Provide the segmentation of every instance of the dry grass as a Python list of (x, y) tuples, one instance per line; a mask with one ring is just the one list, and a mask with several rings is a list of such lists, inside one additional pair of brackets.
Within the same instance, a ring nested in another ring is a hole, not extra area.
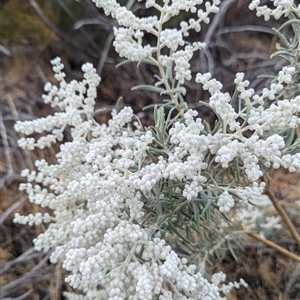
[[(31, 120), (51, 113), (51, 109), (41, 101), (42, 87), (46, 80), (54, 81), (48, 60), (57, 55), (62, 56), (69, 76), (77, 79), (80, 64), (88, 59), (100, 68), (102, 80), (97, 105), (106, 109), (98, 120), (106, 123), (109, 114), (118, 97), (123, 96), (125, 104), (132, 105), (135, 111), (139, 112), (144, 105), (158, 101), (157, 96), (147, 93), (133, 92), (129, 89), (138, 83), (153, 82), (151, 68), (143, 67), (138, 71), (132, 64), (117, 70), (114, 68), (115, 56), (108, 43), (101, 42), (101, 52), (88, 52), (78, 46), (64, 43), (43, 25), (40, 20), (35, 19), (35, 27), (42, 28), (42, 32), (32, 30), (29, 36), (16, 36), (12, 39), (6, 35), (4, 45), (10, 52), (11, 56), (2, 56), (1, 67), (1, 131), (0, 188), (1, 202), (0, 231), (0, 259), (1, 267), (0, 286), (0, 299), (62, 299), (62, 292), (70, 289), (63, 281), (64, 274), (59, 264), (55, 266), (51, 265), (48, 260), (50, 253), (37, 253), (32, 247), (32, 239), (45, 230), (43, 226), (35, 227), (23, 226), (13, 223), (13, 215), (17, 212), (25, 214), (39, 211), (41, 208), (28, 203), (26, 196), (17, 190), (22, 178), (18, 175), (23, 168), (33, 168), (34, 161), (39, 158), (54, 161), (55, 149), (44, 151), (25, 152), (17, 147), (17, 136), (12, 127), (16, 120)], [(209, 46), (193, 63), (193, 71), (209, 69), (224, 84), (224, 88), (231, 92), (234, 72), (245, 71), (247, 79), (252, 80), (252, 86), (256, 88), (262, 87), (266, 82), (262, 79), (257, 79), (257, 75), (276, 72), (283, 63), (279, 60), (267, 61), (276, 41), (271, 33), (271, 29), (247, 10), (247, 1), (239, 0), (224, 1), (221, 13), (213, 22), (207, 35), (202, 34), (199, 38), (206, 41)], [(231, 294), (227, 299), (264, 300), (274, 299), (283, 300), (300, 299), (300, 266), (275, 252), (249, 239), (245, 243), (244, 251), (237, 251), (238, 262), (229, 253), (217, 268), (224, 271), (232, 281), (242, 276), (249, 283), (249, 289), (237, 291)], [(272, 175), (271, 188), (293, 220), (299, 230), (299, 206), (295, 202), (300, 199), (299, 187), (300, 177), (279, 170)], [(189, 83), (190, 92), (187, 101), (198, 110), (198, 100), (208, 97), (193, 84)], [(288, 235), (273, 237), (278, 244), (298, 254), (300, 250)], [(88, 40), (100, 38), (91, 34), (91, 28), (87, 27), (85, 32), (76, 31), (79, 42), (83, 37)], [(22, 11), (15, 7), (17, 16), (10, 16), (20, 29), (27, 19), (18, 18)], [(103, 31), (108, 32), (112, 25), (101, 14)], [(151, 123), (152, 117), (146, 112), (141, 112), (140, 117), (147, 124)], [(199, 115), (212, 122), (210, 111), (201, 111)], [(26, 14), (33, 16), (34, 12), (26, 1)], [(10, 5), (21, 5), (18, 0), (9, 0)], [(96, 12), (87, 5), (88, 15)], [(46, 14), (54, 24), (59, 21), (50, 18), (53, 13)]]

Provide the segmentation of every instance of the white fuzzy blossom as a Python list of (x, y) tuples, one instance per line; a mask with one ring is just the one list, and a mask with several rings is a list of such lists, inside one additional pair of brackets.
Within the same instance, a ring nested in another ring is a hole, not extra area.
[[(300, 117), (297, 117), (297, 115), (300, 111), (300, 96), (298, 96), (290, 100), (284, 99), (286, 100), (278, 101), (275, 105), (274, 103), (268, 108), (264, 110), (261, 110), (261, 113), (258, 113), (255, 118), (251, 118), (248, 122), (252, 125), (256, 119), (256, 124), (260, 124), (263, 123), (261, 127), (262, 130), (268, 130), (272, 129), (277, 130), (283, 130), (286, 128), (297, 128), (300, 123)], [(250, 111), (251, 117), (254, 116), (254, 112), (259, 110), (258, 109), (254, 109)]]
[(114, 28), (115, 37), (115, 41), (113, 43), (115, 50), (119, 53), (120, 57), (124, 57), (132, 61), (138, 61), (144, 59), (148, 57), (151, 57), (152, 51), (152, 49), (150, 45), (143, 46), (141, 43), (133, 41), (134, 32), (132, 29), (122, 28)]
[(283, 16), (286, 17), (292, 12), (296, 14), (296, 15), (300, 15), (300, 4), (297, 5), (294, 0), (272, 0), (270, 1), (274, 3), (275, 9), (270, 9), (267, 5), (259, 6), (259, 5), (261, 1), (259, 0), (253, 0), (249, 6), (250, 11), (256, 9), (256, 13), (258, 17), (263, 16), (266, 22), (267, 21), (271, 18), (269, 17), (272, 16), (276, 19), (278, 19)]
[(197, 74), (196, 75), (196, 79), (194, 80), (198, 83), (200, 83), (203, 85), (203, 89), (205, 90), (209, 90), (210, 94), (212, 95), (218, 92), (222, 89), (223, 85), (220, 82), (215, 79), (211, 79), (212, 74), (208, 73), (203, 74), (199, 73)]
[[(209, 134), (206, 138), (208, 147), (213, 154), (216, 154), (215, 161), (225, 168), (236, 159), (241, 160), (246, 174), (249, 180), (253, 182), (257, 180), (263, 175), (259, 163), (263, 163), (268, 168), (271, 166), (276, 169), (280, 167), (286, 168), (293, 172), (299, 170), (298, 154), (289, 155), (284, 155), (280, 150), (285, 148), (285, 142), (282, 136), (274, 132), (283, 132), (288, 128), (298, 128), (300, 121), (299, 115), (300, 109), (300, 99), (298, 95), (294, 98), (281, 100), (277, 101), (265, 109), (264, 104), (266, 98), (273, 99), (280, 93), (283, 87), (281, 83), (288, 83), (295, 72), (295, 68), (291, 67), (283, 67), (277, 78), (277, 82), (271, 84), (271, 89), (264, 88), (261, 96), (255, 95), (252, 89), (247, 89), (250, 81), (244, 80), (244, 73), (237, 73), (235, 80), (236, 88), (239, 93), (240, 99), (246, 102), (248, 107), (248, 114), (240, 112), (236, 112), (234, 107), (230, 104), (231, 98), (229, 94), (221, 92), (222, 86), (218, 81), (212, 78), (210, 73), (196, 75), (196, 82), (201, 83), (204, 89), (210, 91), (209, 107), (216, 113), (223, 125), (223, 131), (228, 125), (230, 130), (237, 133), (231, 135), (218, 132), (213, 136)], [(240, 133), (246, 129), (242, 129), (239, 122), (237, 121), (238, 117), (247, 118), (247, 129), (253, 130), (253, 134), (247, 138)]]
[(170, 49), (173, 51), (176, 51), (178, 47), (178, 46), (182, 46), (184, 45), (184, 41), (183, 41), (181, 32), (175, 29), (169, 29), (167, 28), (162, 31), (159, 39), (162, 46), (162, 47), (165, 45)]
[(234, 198), (226, 191), (224, 191), (219, 197), (217, 204), (219, 207), (220, 212), (229, 212), (229, 211), (234, 205)]
[(238, 153), (240, 146), (238, 141), (236, 140), (232, 141), (232, 142), (222, 146), (218, 151), (216, 156), (215, 161), (221, 163), (221, 164), (223, 168), (227, 168), (229, 163), (238, 155)]
[(49, 146), (57, 141), (62, 141), (63, 137), (63, 132), (68, 124), (72, 126), (76, 129), (77, 134), (82, 136), (87, 135), (91, 128), (91, 124), (89, 120), (82, 117), (93, 114), (96, 94), (96, 89), (100, 82), (100, 78), (96, 73), (96, 71), (90, 63), (86, 63), (82, 67), (84, 74), (84, 80), (80, 83), (74, 80), (67, 84), (64, 79), (64, 73), (60, 71), (64, 68), (60, 58), (56, 58), (51, 61), (53, 65), (53, 69), (55, 73), (56, 78), (59, 82), (59, 88), (48, 83), (45, 86), (45, 90), (49, 95), (43, 95), (44, 101), (54, 107), (64, 110), (64, 112), (56, 112), (53, 116), (49, 116), (32, 121), (22, 122), (17, 122), (15, 125), (15, 130), (26, 135), (29, 135), (35, 133), (44, 133), (46, 130), (53, 133), (42, 136), (37, 140), (33, 138), (21, 138), (19, 141), (19, 146), (25, 149), (32, 150), (37, 147), (42, 149)]
[(177, 81), (181, 84), (183, 84), (185, 80), (190, 81), (192, 77), (191, 74), (189, 61), (190, 61), (193, 55), (193, 51), (194, 51), (192, 46), (186, 46), (184, 50), (176, 51), (178, 52), (173, 53), (172, 57), (174, 61), (175, 65), (174, 69), (175, 73), (175, 77)]
[[(221, 289), (224, 294), (229, 293), (232, 288), (237, 288), (238, 290), (241, 286), (248, 287), (248, 284), (242, 279), (241, 278), (239, 282), (230, 282), (229, 284), (225, 284), (223, 283), (220, 289)], [(222, 273), (224, 272), (221, 272), (213, 274), (211, 279), (212, 281), (215, 285), (219, 285), (226, 280), (226, 274)]]
[[(116, 51), (120, 56), (132, 61), (136, 62), (148, 59), (153, 59), (161, 62), (163, 66), (167, 68), (167, 72), (171, 72), (174, 63), (175, 79), (179, 84), (183, 84), (185, 80), (190, 81), (192, 77), (189, 64), (194, 52), (204, 47), (205, 43), (196, 42), (191, 46), (186, 46), (187, 42), (182, 38), (189, 35), (191, 29), (197, 32), (201, 31), (201, 22), (209, 23), (209, 15), (217, 13), (220, 0), (213, 0), (213, 3), (205, 2), (205, 12), (198, 7), (204, 0), (173, 1), (164, 3), (163, 8), (153, 0), (148, 0), (145, 4), (146, 8), (155, 7), (162, 15), (160, 21), (157, 16), (139, 17), (125, 7), (120, 5), (116, 0), (93, 0), (98, 7), (101, 7), (106, 15), (110, 15), (117, 20), (118, 26), (114, 28), (115, 39), (113, 43)], [(190, 18), (188, 22), (182, 21), (180, 30), (173, 28), (163, 28), (162, 25), (168, 21), (171, 17), (178, 15), (181, 11), (189, 11), (195, 15), (195, 18)], [(145, 33), (149, 33), (153, 35), (156, 40), (156, 44), (144, 44), (143, 39)], [(160, 54), (165, 47), (171, 50), (172, 55), (167, 58)], [(155, 53), (160, 53), (156, 58)]]

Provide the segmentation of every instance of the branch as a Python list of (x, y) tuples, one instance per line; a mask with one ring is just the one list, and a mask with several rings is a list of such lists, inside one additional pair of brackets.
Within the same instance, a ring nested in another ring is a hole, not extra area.
[(274, 195), (271, 190), (267, 188), (265, 192), (269, 197), (272, 202), (273, 205), (284, 222), (288, 228), (288, 229), (298, 245), (300, 248), (300, 237), (295, 227), (290, 220), (290, 219), (280, 204), (276, 199)]
[(258, 241), (263, 243), (268, 246), (276, 250), (286, 256), (295, 261), (300, 263), (300, 256), (294, 254), (280, 246), (273, 242), (269, 240), (264, 238), (258, 234), (250, 231), (250, 230), (241, 225), (242, 229), (246, 231), (247, 234)]

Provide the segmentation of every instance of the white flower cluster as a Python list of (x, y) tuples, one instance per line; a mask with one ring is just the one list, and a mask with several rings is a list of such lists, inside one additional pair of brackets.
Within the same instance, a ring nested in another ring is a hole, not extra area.
[(253, 107), (249, 112), (249, 117), (248, 122), (251, 130), (256, 130), (259, 134), (263, 134), (264, 131), (268, 131), (272, 129), (277, 130), (283, 130), (287, 128), (297, 128), (300, 123), (300, 118), (296, 116), (300, 109), (300, 96), (298, 96), (290, 100), (284, 99), (286, 100), (279, 101), (275, 104), (274, 102), (268, 109), (264, 109), (260, 106), (255, 108)]
[(45, 84), (45, 90), (49, 95), (43, 95), (44, 102), (49, 104), (53, 107), (57, 107), (65, 112), (56, 112), (53, 116), (49, 116), (32, 121), (22, 122), (17, 122), (15, 125), (15, 130), (25, 135), (29, 135), (35, 133), (39, 133), (52, 132), (52, 134), (43, 135), (36, 141), (33, 137), (27, 138), (21, 138), (19, 141), (19, 146), (25, 149), (32, 150), (36, 147), (42, 149), (49, 146), (57, 141), (62, 141), (63, 137), (63, 133), (67, 125), (73, 126), (77, 134), (81, 136), (88, 134), (91, 126), (90, 118), (84, 118), (93, 114), (96, 94), (96, 89), (100, 82), (100, 78), (96, 73), (96, 71), (90, 63), (86, 63), (82, 67), (84, 74), (84, 80), (80, 83), (74, 80), (68, 84), (64, 81), (65, 74), (61, 71), (64, 67), (59, 58), (56, 58), (51, 61), (56, 78), (59, 82), (59, 88), (49, 83)]
[(43, 223), (48, 223), (52, 221), (52, 217), (47, 213), (43, 214), (39, 212), (34, 215), (32, 214), (30, 214), (26, 216), (22, 216), (18, 213), (15, 214), (15, 219), (14, 217), (15, 222), (17, 222), (21, 224), (27, 224), (31, 226), (34, 225), (39, 225)]
[(265, 21), (267, 21), (271, 18), (269, 17), (272, 16), (276, 19), (278, 19), (283, 16), (286, 17), (292, 12), (299, 16), (300, 14), (300, 4), (297, 5), (294, 0), (271, 0), (271, 1), (275, 7), (275, 9), (270, 9), (267, 5), (259, 6), (259, 5), (261, 1), (259, 0), (252, 0), (251, 4), (249, 6), (250, 11), (255, 9), (257, 12), (257, 17), (264, 16)]
[[(221, 92), (222, 85), (214, 79), (211, 79), (210, 73), (202, 74), (198, 73), (196, 77), (196, 82), (201, 83), (204, 89), (209, 90), (211, 96), (209, 100), (209, 107), (214, 110), (220, 121), (223, 125), (219, 132), (212, 136), (208, 135), (205, 137), (206, 143), (212, 154), (216, 154), (215, 161), (221, 164), (223, 168), (227, 168), (229, 164), (236, 158), (242, 159), (245, 170), (245, 172), (249, 180), (253, 182), (257, 180), (263, 175), (259, 163), (263, 163), (267, 167), (279, 168), (281, 166), (290, 170), (299, 171), (299, 153), (283, 155), (281, 150), (285, 148), (285, 141), (282, 136), (274, 132), (280, 130), (284, 131), (287, 128), (297, 128), (300, 123), (300, 119), (298, 115), (300, 111), (300, 100), (299, 95), (291, 99), (285, 99), (271, 104), (269, 108), (264, 108), (265, 98), (269, 98), (268, 89), (264, 89), (261, 96), (255, 95), (253, 89), (245, 90), (249, 83), (248, 81), (243, 81), (244, 74), (238, 73), (235, 80), (239, 94), (240, 101), (246, 101), (248, 113), (244, 109), (237, 113), (234, 108), (230, 103), (231, 99), (229, 94)], [(287, 74), (287, 69), (290, 75), (294, 69), (284, 67), (279, 75), (281, 81), (282, 79), (282, 74)], [(250, 137), (246, 137), (243, 133), (250, 129), (254, 132)], [(237, 118), (241, 118), (245, 120), (242, 128)], [(227, 125), (232, 132), (231, 134), (227, 134)]]
[[(27, 177), (28, 182), (20, 185), (20, 189), (27, 191), (31, 202), (54, 210), (54, 216), (38, 214), (25, 216), (15, 215), (15, 222), (32, 225), (51, 222), (45, 233), (39, 235), (34, 241), (36, 250), (44, 250), (55, 249), (50, 258), (53, 263), (62, 260), (64, 268), (72, 273), (66, 280), (73, 287), (83, 291), (86, 295), (83, 299), (152, 299), (156, 294), (159, 299), (173, 299), (174, 293), (184, 299), (199, 295), (199, 299), (221, 299), (217, 286), (211, 284), (198, 273), (195, 266), (187, 265), (187, 259), (180, 260), (177, 255), (162, 239), (156, 238), (152, 239), (148, 233), (152, 228), (144, 229), (133, 223), (142, 220), (144, 213), (140, 191), (148, 192), (161, 178), (171, 178), (178, 181), (185, 178), (197, 180), (201, 182), (205, 181), (204, 177), (197, 177), (198, 167), (193, 164), (193, 160), (181, 161), (170, 154), (169, 161), (161, 158), (157, 164), (142, 164), (147, 158), (147, 150), (153, 139), (151, 131), (133, 130), (130, 125), (133, 115), (132, 108), (125, 108), (118, 113), (114, 113), (107, 125), (100, 125), (92, 120), (91, 109), (92, 102), (88, 100), (89, 92), (84, 99), (74, 98), (75, 105), (71, 103), (70, 95), (78, 95), (78, 87), (84, 87), (87, 74), (82, 83), (64, 83), (57, 91), (52, 85), (48, 95), (44, 97), (48, 102), (61, 107), (66, 111), (79, 116), (84, 111), (86, 119), (90, 120), (88, 128), (82, 126), (82, 122), (70, 122), (72, 141), (64, 143), (57, 155), (58, 164), (50, 165), (44, 160), (36, 161), (36, 171), (23, 170), (22, 175)], [(30, 134), (39, 130), (40, 122), (17, 122), (16, 130)], [(190, 111), (186, 115), (192, 131), (199, 133), (203, 126), (194, 122)], [(46, 122), (44, 131), (49, 132), (54, 129)], [(76, 295), (67, 294), (70, 299), (77, 299)], [(55, 72), (61, 72), (62, 68), (55, 68)], [(190, 190), (195, 198), (195, 189)], [(93, 135), (91, 140), (86, 133)], [(58, 99), (58, 95), (65, 95), (66, 99), (62, 96)], [(84, 109), (87, 102), (88, 109)], [(61, 112), (60, 118), (65, 115)], [(104, 287), (98, 291), (99, 286)]]
[[(98, 291), (98, 299), (153, 299), (156, 295), (160, 299), (173, 299), (171, 290), (176, 291), (178, 299), (183, 299), (187, 296), (198, 295), (198, 299), (222, 299), (219, 295), (217, 286), (209, 283), (199, 273), (195, 272), (195, 266), (186, 266), (187, 259), (179, 259), (176, 253), (172, 251), (170, 246), (166, 246), (164, 241), (156, 237), (150, 242), (147, 232), (136, 225), (131, 224), (127, 221), (122, 221), (113, 229), (109, 229), (104, 235), (103, 241), (97, 243), (92, 247), (88, 249), (84, 248), (73, 249), (67, 252), (63, 266), (74, 273), (66, 279), (74, 287), (78, 287), (87, 291), (94, 291), (96, 296), (99, 284), (106, 288)], [(171, 283), (172, 287), (170, 291), (164, 286)], [(140, 253), (142, 253), (140, 260), (138, 260)], [(74, 299), (70, 294), (69, 299)]]
[[(190, 61), (194, 52), (204, 47), (205, 43), (195, 43), (191, 46), (185, 46), (186, 42), (182, 36), (188, 36), (190, 30), (194, 30), (198, 33), (201, 29), (201, 22), (210, 23), (209, 15), (217, 13), (220, 0), (213, 0), (213, 3), (205, 2), (206, 12), (198, 8), (201, 3), (202, 5), (203, 0), (175, 1), (165, 1), (162, 6), (154, 0), (148, 0), (145, 4), (146, 8), (154, 7), (161, 15), (159, 21), (156, 16), (144, 17), (137, 17), (125, 7), (121, 6), (116, 0), (93, 0), (97, 7), (103, 8), (106, 15), (110, 15), (118, 21), (119, 28), (114, 28), (115, 39), (113, 44), (120, 57), (124, 57), (132, 61), (140, 61), (147, 58), (156, 63), (165, 61), (162, 65), (167, 68), (168, 72), (171, 70), (175, 72), (175, 78), (179, 84), (183, 84), (185, 80), (191, 80)], [(194, 14), (197, 14), (197, 19), (190, 18), (188, 22), (182, 21), (180, 24), (181, 29), (169, 28), (163, 28), (163, 24), (167, 22), (172, 17), (177, 15), (182, 11), (189, 11)], [(151, 33), (156, 39), (157, 45), (143, 44), (143, 38), (145, 33)], [(169, 49), (170, 55), (166, 61), (161, 53), (162, 49), (165, 48)]]
[[(241, 278), (239, 282), (230, 282), (227, 286), (226, 284), (222, 284), (221, 289), (224, 294), (229, 293), (232, 288), (237, 288), (238, 290), (241, 286), (248, 287), (248, 284), (242, 279)], [(220, 272), (212, 275), (211, 281), (216, 285), (219, 285), (226, 280), (226, 274), (222, 273), (224, 272)]]
[(229, 212), (229, 211), (234, 205), (234, 198), (227, 192), (229, 191), (224, 191), (219, 197), (217, 205), (219, 206), (220, 213), (221, 212)]

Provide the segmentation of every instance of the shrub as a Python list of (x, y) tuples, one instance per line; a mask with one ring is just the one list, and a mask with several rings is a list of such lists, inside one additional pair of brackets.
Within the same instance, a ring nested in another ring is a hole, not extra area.
[[(239, 241), (239, 235), (247, 233), (298, 261), (296, 255), (265, 239), (264, 231), (270, 227), (274, 230), (282, 228), (282, 218), (299, 244), (299, 236), (284, 211), (276, 206), (276, 201), (266, 186), (269, 170), (283, 167), (292, 172), (300, 172), (299, 137), (295, 134), (300, 122), (299, 74), (300, 6), (296, 7), (293, 1), (274, 1), (274, 9), (259, 6), (259, 1), (253, 0), (249, 7), (267, 20), (271, 16), (289, 18), (276, 33), (282, 41), (276, 54), (286, 58), (286, 64), (268, 87), (259, 92), (252, 90), (243, 73), (237, 73), (234, 82), (236, 88), (232, 95), (222, 91), (222, 85), (208, 73), (192, 75), (190, 61), (194, 53), (206, 46), (200, 42), (189, 43), (185, 39), (191, 31), (200, 32), (202, 23), (210, 23), (210, 15), (218, 13), (220, 0), (205, 1), (205, 10), (201, 9), (202, 0), (178, 1), (145, 1), (146, 9), (155, 9), (157, 14), (147, 17), (138, 17), (114, 0), (107, 1), (95, 0), (95, 4), (117, 20), (119, 27), (114, 29), (115, 37), (114, 46), (119, 55), (129, 61), (154, 65), (157, 69), (155, 86), (143, 85), (135, 87), (159, 93), (164, 99), (161, 104), (153, 106), (154, 126), (145, 128), (129, 106), (119, 111), (114, 110), (108, 124), (98, 124), (94, 117), (94, 107), (100, 78), (91, 64), (87, 63), (82, 66), (84, 80), (66, 82), (62, 63), (58, 57), (51, 61), (58, 86), (46, 83), (44, 101), (59, 110), (50, 116), (36, 120), (16, 123), (15, 130), (29, 137), (20, 138), (19, 145), (25, 149), (32, 150), (36, 147), (43, 149), (57, 142), (61, 143), (56, 164), (49, 164), (44, 160), (35, 161), (36, 170), (24, 170), (21, 175), (27, 177), (27, 182), (20, 185), (20, 190), (26, 190), (30, 202), (52, 209), (54, 214), (49, 213), (24, 216), (16, 215), (15, 221), (24, 224), (50, 223), (45, 232), (33, 240), (36, 250), (54, 250), (51, 256), (51, 263), (62, 261), (63, 268), (71, 272), (66, 280), (73, 288), (81, 291), (84, 295), (65, 293), (68, 299), (219, 299), (233, 287), (248, 286), (243, 280), (225, 285), (226, 274), (218, 273), (207, 279), (206, 267), (212, 255), (221, 256), (223, 246)], [(203, 121), (184, 99), (187, 90), (184, 84), (194, 78), (199, 85), (210, 94), (209, 100), (200, 102), (215, 113), (217, 121), (211, 126)], [(180, 28), (167, 28), (168, 21), (180, 15), (184, 10), (196, 16), (180, 23)], [(279, 215), (270, 217), (266, 206), (261, 205), (263, 193), (268, 194)], [(280, 30), (290, 25), (295, 36), (288, 41)], [(147, 34), (153, 37), (155, 44), (145, 44), (143, 37)], [(64, 141), (64, 132), (70, 127), (71, 141)], [(33, 134), (41, 134), (36, 139)]]

